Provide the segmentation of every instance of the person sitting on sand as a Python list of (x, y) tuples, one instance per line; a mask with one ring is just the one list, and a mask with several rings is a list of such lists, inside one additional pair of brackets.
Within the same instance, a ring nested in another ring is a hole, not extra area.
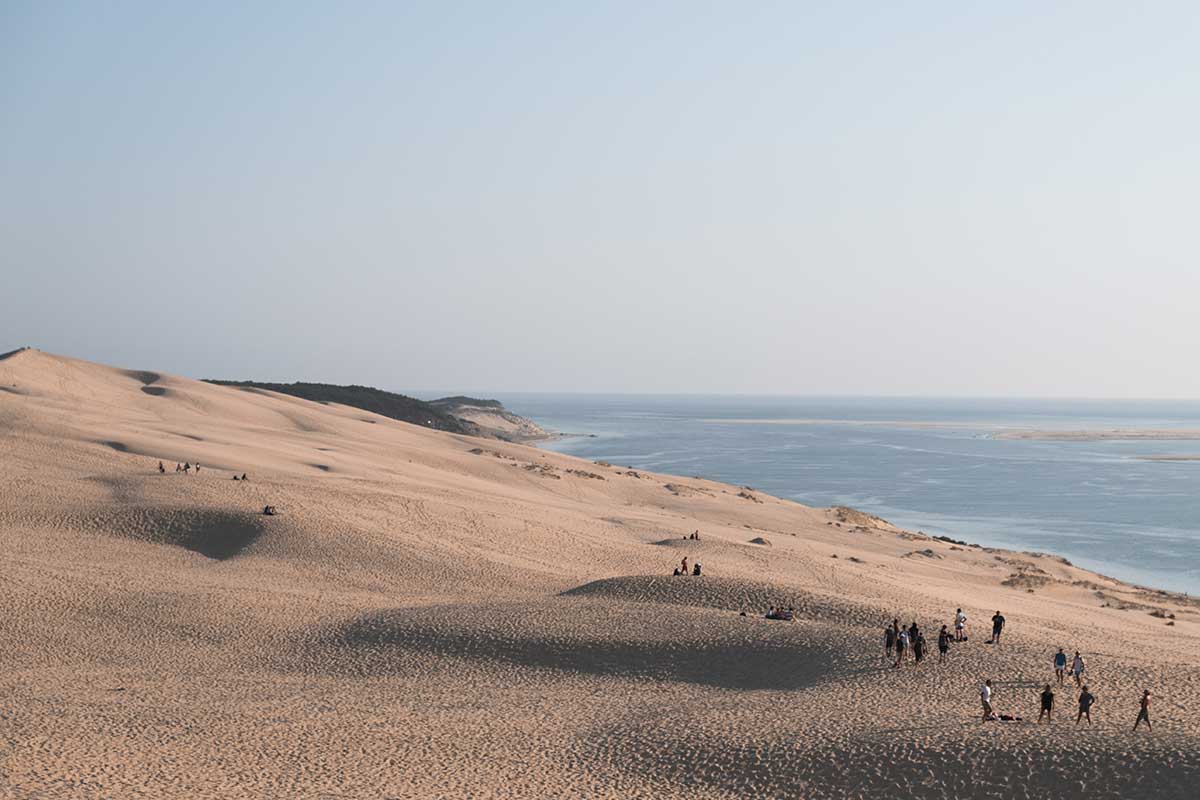
[(955, 641), (962, 641), (966, 638), (964, 632), (967, 617), (963, 612), (961, 608), (959, 608), (956, 613), (955, 622)]
[(698, 562), (696, 562), (693, 567), (692, 576), (701, 576), (701, 564)]
[(1043, 715), (1046, 717), (1048, 724), (1051, 720), (1051, 715), (1055, 699), (1054, 693), (1051, 689), (1050, 684), (1046, 684), (1040, 696), (1041, 708), (1037, 722), (1041, 722)]
[(1060, 647), (1057, 653), (1054, 657), (1054, 663), (1056, 678), (1060, 687), (1064, 681), (1066, 665), (1066, 657), (1063, 648)]
[(239, 478), (236, 474), (231, 478), (235, 481), (238, 481), (239, 479)]
[(939, 632), (938, 639), (939, 663), (944, 663), (949, 649), (949, 644), (951, 639), (947, 624), (943, 624)]
[(1082, 685), (1081, 677), (1085, 669), (1085, 663), (1079, 651), (1076, 651), (1072, 662), (1071, 671), (1077, 685), (1078, 686)]
[(242, 482), (247, 480), (247, 476), (244, 472), (241, 477)]
[(264, 507), (263, 515), (276, 515), (276, 510), (274, 506), (268, 505)]
[(991, 643), (998, 644), (1000, 640), (1001, 633), (1005, 623), (1005, 619), (998, 609), (992, 619), (993, 624)]
[(1136, 731), (1139, 725), (1144, 721), (1147, 725), (1148, 729), (1152, 731), (1152, 727), (1149, 715), (1149, 710), (1151, 699), (1150, 691), (1147, 688), (1143, 693), (1140, 703), (1140, 710), (1132, 730)]
[(992, 681), (988, 678), (980, 689), (980, 696), (983, 713), (982, 720), (987, 721), (996, 717), (991, 703), (992, 697)]
[(1081, 719), (1086, 718), (1090, 727), (1091, 724), (1090, 713), (1090, 709), (1094, 704), (1096, 700), (1095, 696), (1089, 691), (1089, 686), (1082, 686), (1082, 691), (1079, 697), (1079, 711), (1077, 717), (1076, 725), (1078, 725)]

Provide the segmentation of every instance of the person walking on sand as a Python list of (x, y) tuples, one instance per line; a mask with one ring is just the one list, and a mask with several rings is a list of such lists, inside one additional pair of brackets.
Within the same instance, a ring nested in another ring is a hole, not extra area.
[(1071, 672), (1078, 687), (1082, 685), (1081, 677), (1085, 669), (1085, 663), (1078, 650), (1076, 651), (1071, 666)]
[(960, 642), (965, 639), (965, 635), (964, 631), (965, 627), (965, 623), (967, 618), (962, 609), (958, 608), (956, 613), (955, 622), (955, 640)]
[(1082, 686), (1082, 691), (1079, 697), (1079, 711), (1077, 716), (1076, 725), (1078, 725), (1081, 719), (1086, 718), (1090, 727), (1091, 724), (1090, 713), (1090, 709), (1094, 704), (1096, 700), (1095, 696), (1089, 691), (1089, 686)]
[(1051, 688), (1050, 684), (1046, 684), (1040, 696), (1041, 706), (1041, 710), (1037, 721), (1040, 723), (1044, 714), (1048, 723), (1051, 722), (1051, 715), (1055, 699), (1055, 695)]
[(899, 668), (905, 657), (905, 652), (908, 642), (908, 633), (905, 629), (901, 628), (897, 636), (896, 643), (896, 656), (894, 668)]
[(1063, 649), (1060, 647), (1057, 653), (1054, 657), (1054, 664), (1057, 681), (1060, 686), (1064, 683), (1066, 664), (1066, 657)]
[(682, 564), (680, 574), (685, 576), (689, 574), (688, 560), (686, 556), (682, 558)]
[(980, 691), (980, 696), (983, 713), (982, 720), (986, 722), (994, 717), (994, 712), (991, 704), (992, 694), (992, 680), (986, 679)]
[(184, 465), (183, 470), (185, 475), (190, 474), (191, 467), (190, 462), (185, 462)]
[(177, 464), (175, 470), (176, 473), (180, 473), (182, 471), (182, 467), (177, 461)]
[(884, 639), (886, 658), (890, 661), (892, 658), (896, 642), (896, 623), (894, 620), (891, 626), (885, 626)]
[(922, 632), (918, 632), (912, 641), (913, 645), (913, 650), (915, 663), (920, 663), (923, 661), (925, 652), (925, 639)]
[(1151, 699), (1150, 691), (1147, 688), (1143, 693), (1140, 703), (1140, 709), (1133, 730), (1136, 731), (1139, 725), (1144, 721), (1147, 725), (1148, 729), (1152, 731), (1152, 727), (1149, 715), (1149, 710)]
[(998, 609), (992, 619), (992, 623), (993, 623), (991, 643), (998, 644), (1005, 623), (1005, 619), (1001, 614)]
[(950, 636), (947, 625), (942, 624), (938, 637), (939, 663), (944, 663), (949, 648)]

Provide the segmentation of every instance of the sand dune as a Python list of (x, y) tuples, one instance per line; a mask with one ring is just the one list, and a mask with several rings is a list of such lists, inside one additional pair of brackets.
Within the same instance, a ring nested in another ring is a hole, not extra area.
[[(852, 797), (1192, 797), (1200, 769), (1200, 606), (1192, 599), (1118, 583), (1046, 556), (962, 546), (903, 531), (849, 509), (812, 509), (738, 487), (593, 464), (531, 448), (426, 430), (346, 407), (192, 381), (160, 371), (122, 370), (25, 349), (0, 358), (0, 634), (3, 638), (0, 798)], [(881, 627), (893, 617), (919, 621), (931, 640), (959, 605), (969, 614), (970, 642), (953, 647), (947, 661), (892, 668), (882, 655)], [(1097, 701), (1093, 727), (1074, 729), (1073, 690), (1063, 687), (1053, 725), (1036, 726), (1036, 696), (1059, 646), (1083, 651)], [(1024, 715), (1025, 723), (980, 723), (976, 690), (983, 677), (996, 682), (996, 710)], [(1154, 690), (1154, 732), (1130, 732), (1142, 687)], [(998, 607), (1009, 620), (1002, 646), (986, 645), (985, 622)], [(684, 555), (705, 567), (700, 578), (669, 576)], [(793, 624), (761, 618), (776, 603), (799, 610)], [(175, 462), (201, 463), (200, 474), (175, 474)]]

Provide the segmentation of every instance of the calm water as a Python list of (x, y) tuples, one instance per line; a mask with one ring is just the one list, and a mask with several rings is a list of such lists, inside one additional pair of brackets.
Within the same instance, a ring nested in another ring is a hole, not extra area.
[(1138, 401), (1047, 401), (658, 396), (502, 395), (507, 407), (555, 430), (596, 435), (550, 443), (545, 447), (591, 459), (681, 475), (697, 475), (742, 485), (815, 506), (850, 505), (903, 526), (988, 545), (1061, 554), (1077, 564), (1132, 582), (1195, 593), (1200, 591), (1200, 462), (1147, 461), (1150, 455), (1200, 455), (1200, 441), (1080, 442), (1006, 440), (994, 438), (997, 426), (1044, 429), (1123, 427), (1200, 427), (1200, 402)]

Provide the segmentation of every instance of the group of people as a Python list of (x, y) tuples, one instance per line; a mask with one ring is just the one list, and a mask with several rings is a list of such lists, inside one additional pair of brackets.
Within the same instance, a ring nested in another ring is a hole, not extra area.
[[(174, 472), (189, 475), (193, 470), (197, 475), (201, 469), (200, 463), (193, 465), (188, 462), (181, 464), (177, 463)], [(164, 474), (168, 471), (161, 459), (158, 463), (158, 470), (160, 474)], [(236, 480), (244, 481), (248, 480), (247, 474), (243, 473), (240, 477), (235, 473), (232, 480)]]
[[(885, 655), (892, 663), (894, 668), (899, 668), (911, 652), (915, 663), (922, 663), (928, 654), (926, 640), (916, 621), (906, 628), (901, 626), (898, 619), (893, 619), (891, 625), (884, 628)], [(939, 663), (945, 662), (952, 638), (947, 625), (942, 625), (938, 633), (937, 644), (939, 655)]]
[[(1054, 658), (1054, 664), (1056, 676), (1059, 685), (1064, 684), (1067, 661), (1064, 649), (1060, 647)], [(1082, 675), (1085, 670), (1085, 663), (1079, 651), (1075, 651), (1074, 657), (1071, 664), (1070, 671), (1072, 676), (1076, 683), (1077, 687), (1082, 685)]]
[[(911, 652), (915, 664), (922, 662), (927, 654), (924, 634), (915, 621), (905, 629), (897, 618), (884, 628), (885, 656), (898, 669)], [(1059, 648), (1053, 660), (1058, 686), (1064, 685), (1068, 672), (1079, 690), (1077, 724), (1084, 720), (1091, 724), (1090, 710), (1096, 704), (1096, 697), (1083, 681), (1086, 664), (1080, 652), (1076, 650), (1068, 668), (1068, 658), (1063, 648)], [(968, 640), (965, 628), (967, 617), (960, 607), (955, 614), (953, 635), (945, 623), (941, 627), (938, 636), (939, 663), (944, 662), (952, 642), (964, 642)], [(1020, 721), (1022, 717), (1006, 714), (995, 714), (992, 704), (994, 690), (990, 678), (980, 688), (983, 721)], [(1051, 684), (1047, 683), (1040, 694), (1041, 711), (1038, 722), (1044, 718), (1050, 721), (1056, 700)], [(1143, 722), (1152, 730), (1149, 714), (1151, 695), (1148, 689), (1143, 691), (1139, 713), (1133, 729), (1137, 729)], [(999, 644), (1007, 620), (998, 609), (992, 617), (992, 631), (988, 644)]]
[(674, 568), (673, 576), (685, 576), (689, 575), (698, 576), (702, 575), (702, 568), (700, 562), (695, 562), (689, 573), (688, 558), (685, 556), (681, 561), (681, 566)]
[[(1087, 685), (1082, 685), (1078, 699), (1078, 710), (1075, 724), (1079, 725), (1081, 721), (1086, 720), (1088, 725), (1091, 725), (1090, 709), (1096, 704), (1096, 697)], [(1005, 721), (1009, 719), (1008, 715), (997, 715), (992, 707), (993, 687), (989, 678), (981, 688), (980, 694), (984, 721), (995, 720)], [(1052, 720), (1052, 714), (1056, 704), (1056, 694), (1048, 682), (1040, 693), (1040, 710), (1037, 722), (1040, 723), (1044, 717), (1049, 724)], [(1151, 694), (1148, 689), (1144, 689), (1139, 704), (1139, 711), (1133, 727), (1134, 732), (1144, 722), (1148, 729), (1153, 731), (1149, 713)], [(1010, 719), (1020, 720), (1019, 716)]]
[(889, 660), (895, 654), (893, 667), (898, 668), (907, 657), (907, 653), (911, 650), (917, 663), (924, 659), (924, 638), (915, 621), (907, 628), (902, 627), (897, 619), (893, 619), (891, 626), (885, 628), (885, 651)]

